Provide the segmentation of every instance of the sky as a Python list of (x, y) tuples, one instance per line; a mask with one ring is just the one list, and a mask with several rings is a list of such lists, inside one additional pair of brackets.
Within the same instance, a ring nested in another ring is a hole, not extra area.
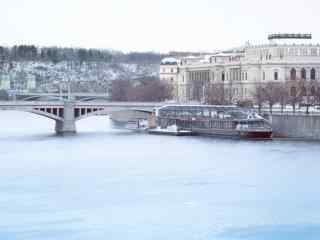
[(1, 31), (0, 44), (7, 46), (19, 44), (34, 44), (38, 46), (51, 46), (97, 48), (101, 48), (127, 51), (153, 51), (157, 52), (180, 51), (210, 51), (241, 46), (248, 41), (252, 44), (262, 44), (268, 42), (267, 35), (271, 33), (313, 33), (313, 42), (320, 43), (320, 0), (314, 0), (0, 0), (0, 27)]

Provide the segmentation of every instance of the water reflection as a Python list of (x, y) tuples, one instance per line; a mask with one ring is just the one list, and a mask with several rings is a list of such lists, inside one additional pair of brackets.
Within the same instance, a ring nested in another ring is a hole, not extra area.
[(320, 212), (319, 204), (320, 196), (317, 186), (319, 178), (320, 162), (318, 157), (320, 150), (318, 143), (270, 141), (264, 142), (243, 141), (202, 137), (175, 137), (138, 134), (111, 128), (110, 123), (105, 117), (90, 118), (81, 121), (77, 124), (78, 134), (74, 136), (62, 137), (53, 134), (54, 123), (50, 120), (24, 113), (9, 113), (0, 112), (0, 121), (1, 125), (0, 138), (1, 179), (0, 184), (0, 239), (121, 239), (277, 239), (311, 239), (315, 236), (319, 236)]

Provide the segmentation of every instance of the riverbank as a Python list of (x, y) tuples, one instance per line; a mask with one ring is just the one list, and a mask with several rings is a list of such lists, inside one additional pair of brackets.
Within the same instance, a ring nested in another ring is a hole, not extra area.
[(300, 114), (292, 115), (286, 114), (273, 114), (270, 119), (272, 124), (273, 132), (273, 137), (280, 139), (288, 139), (292, 140), (296, 139), (303, 140), (316, 140), (316, 141), (320, 140), (320, 115), (312, 115)]

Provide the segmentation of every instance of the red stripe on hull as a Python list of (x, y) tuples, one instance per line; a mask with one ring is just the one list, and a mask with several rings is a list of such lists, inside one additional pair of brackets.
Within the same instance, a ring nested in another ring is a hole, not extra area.
[(240, 136), (244, 138), (257, 139), (271, 139), (272, 137), (272, 132), (268, 132), (270, 131), (266, 132), (242, 132), (241, 131)]

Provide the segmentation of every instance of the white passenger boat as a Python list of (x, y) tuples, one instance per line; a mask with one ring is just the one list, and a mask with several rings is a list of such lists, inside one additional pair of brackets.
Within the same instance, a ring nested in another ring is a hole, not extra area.
[(152, 129), (148, 129), (148, 131), (150, 134), (165, 135), (183, 136), (196, 135), (191, 131), (187, 130), (183, 130), (179, 129), (177, 125), (170, 125), (172, 126), (168, 126), (165, 128), (157, 127)]
[(140, 131), (146, 131), (148, 128), (148, 121), (144, 119), (134, 119), (136, 120), (131, 120), (126, 123), (125, 128), (129, 130)]
[(165, 129), (169, 126), (174, 125), (178, 126), (180, 131), (185, 130), (196, 134), (203, 135), (223, 136), (241, 138), (264, 139), (272, 139), (272, 128), (270, 122), (249, 109), (244, 109), (234, 106), (224, 106), (202, 105), (170, 105), (168, 106), (164, 106), (156, 110), (156, 125), (161, 129)]

